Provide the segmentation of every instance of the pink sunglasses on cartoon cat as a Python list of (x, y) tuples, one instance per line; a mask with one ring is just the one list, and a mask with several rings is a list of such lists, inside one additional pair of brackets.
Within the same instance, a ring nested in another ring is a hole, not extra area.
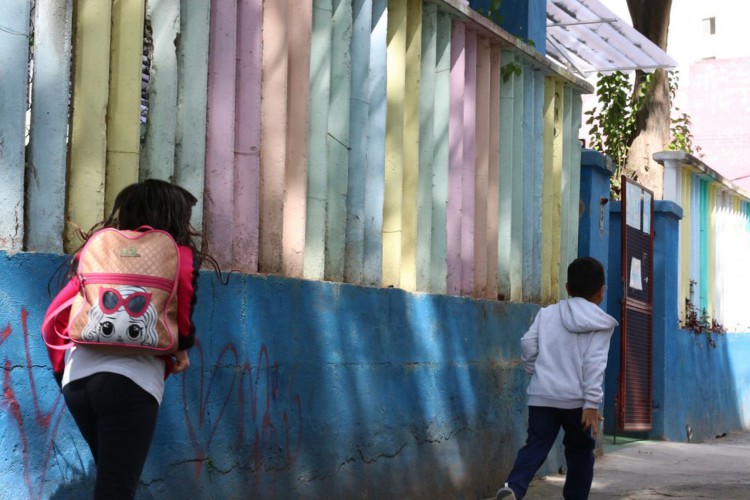
[(99, 294), (99, 305), (101, 310), (106, 314), (114, 314), (120, 307), (124, 307), (130, 317), (137, 318), (144, 315), (148, 309), (151, 299), (151, 294), (146, 292), (137, 292), (130, 294), (124, 299), (117, 289), (109, 288), (102, 288)]

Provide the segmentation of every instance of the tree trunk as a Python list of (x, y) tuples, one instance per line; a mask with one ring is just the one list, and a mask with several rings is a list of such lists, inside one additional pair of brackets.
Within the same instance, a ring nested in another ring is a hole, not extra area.
[[(664, 150), (670, 141), (670, 115), (671, 105), (666, 71), (658, 68), (653, 76), (652, 83), (645, 97), (643, 104), (636, 117), (636, 129), (630, 145), (627, 166), (628, 172), (635, 173), (639, 182), (653, 191), (656, 198), (661, 199), (663, 190), (663, 167), (653, 160), (654, 153)], [(672, 0), (627, 0), (629, 10), (634, 28), (663, 50), (667, 49), (668, 32)], [(646, 75), (641, 71), (636, 71), (636, 90)]]

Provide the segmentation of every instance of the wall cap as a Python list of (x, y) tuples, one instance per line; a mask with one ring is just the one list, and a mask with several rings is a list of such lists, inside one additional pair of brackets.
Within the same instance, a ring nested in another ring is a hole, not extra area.
[(706, 176), (712, 180), (735, 192), (750, 202), (750, 193), (740, 187), (711, 168), (701, 160), (691, 154), (681, 151), (663, 151), (652, 154), (654, 160), (667, 168), (666, 162), (677, 162), (684, 167), (692, 167), (692, 169)]
[(605, 171), (606, 175), (610, 177), (614, 174), (615, 168), (614, 162), (607, 156), (595, 150), (586, 148), (582, 148), (581, 153), (581, 167), (587, 166), (586, 167), (598, 168)]

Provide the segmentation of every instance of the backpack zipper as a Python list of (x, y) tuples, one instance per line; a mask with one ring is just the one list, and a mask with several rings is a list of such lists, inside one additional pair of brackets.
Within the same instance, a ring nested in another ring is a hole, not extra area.
[(88, 273), (84, 276), (83, 274), (79, 275), (79, 279), (81, 286), (88, 284), (114, 284), (151, 287), (160, 289), (171, 292), (174, 288), (176, 281), (165, 278), (133, 274), (111, 273)]

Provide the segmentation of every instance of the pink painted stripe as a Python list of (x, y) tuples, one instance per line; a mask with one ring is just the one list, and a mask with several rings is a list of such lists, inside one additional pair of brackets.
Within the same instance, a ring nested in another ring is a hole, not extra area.
[(464, 155), (462, 168), (461, 237), (461, 294), (470, 296), (473, 292), (474, 266), (474, 237), (475, 203), (476, 138), (477, 42), (476, 32), (467, 29), (465, 38), (466, 68), (464, 95)]
[(301, 278), (303, 274), (306, 219), (307, 147), (309, 84), (311, 49), (312, 11), (312, 1), (289, 0), (289, 76), (289, 116), (293, 118), (289, 120), (287, 134), (287, 169), (285, 183), (284, 225), (283, 230), (283, 268), (285, 276)]
[(221, 0), (212, 0), (209, 41), (209, 71), (208, 80), (206, 158), (204, 214), (204, 232), (210, 246), (210, 252), (224, 269), (232, 266), (232, 244), (233, 229), (234, 135), (236, 59), (237, 41), (237, 6), (235, 2), (228, 2)]
[(233, 216), (234, 236), (232, 243), (234, 268), (245, 272), (256, 272), (258, 268), (259, 225), (260, 153), (260, 113), (262, 21), (262, 0), (240, 0), (238, 15), (237, 62), (237, 96), (236, 100), (235, 135), (234, 208)]
[(466, 32), (464, 23), (457, 22), (452, 24), (451, 41), (450, 99), (449, 142), (448, 201), (446, 214), (447, 222), (447, 243), (446, 248), (447, 278), (446, 289), (447, 293), (456, 295), (461, 293), (461, 235), (462, 172), (464, 159), (464, 139), (463, 135), (465, 70), (466, 63), (465, 54), (465, 38)]
[(287, 34), (288, 27), (287, 20), (288, 0), (265, 0), (263, 9), (264, 27), (262, 75), (261, 134), (260, 236), (259, 271), (281, 275), (283, 259), (282, 234), (284, 222), (283, 213), (286, 162), (287, 114), (288, 55)]
[[(498, 294), (499, 221), (500, 155), (500, 109), (501, 83), (500, 76), (501, 54), (500, 45), (493, 44), (490, 48), (490, 88), (489, 111), (490, 115), (489, 124), (489, 161), (487, 207), (487, 282), (485, 298), (496, 301)], [(507, 214), (508, 220), (511, 214)]]
[(474, 245), (474, 273), (473, 294), (477, 297), (485, 297), (487, 285), (487, 243), (489, 160), (490, 111), (489, 107), (490, 93), (490, 59), (489, 40), (485, 38), (478, 38), (476, 46), (476, 99), (477, 105), (475, 106), (476, 118), (475, 123), (476, 141), (475, 184), (476, 189), (475, 198)]

